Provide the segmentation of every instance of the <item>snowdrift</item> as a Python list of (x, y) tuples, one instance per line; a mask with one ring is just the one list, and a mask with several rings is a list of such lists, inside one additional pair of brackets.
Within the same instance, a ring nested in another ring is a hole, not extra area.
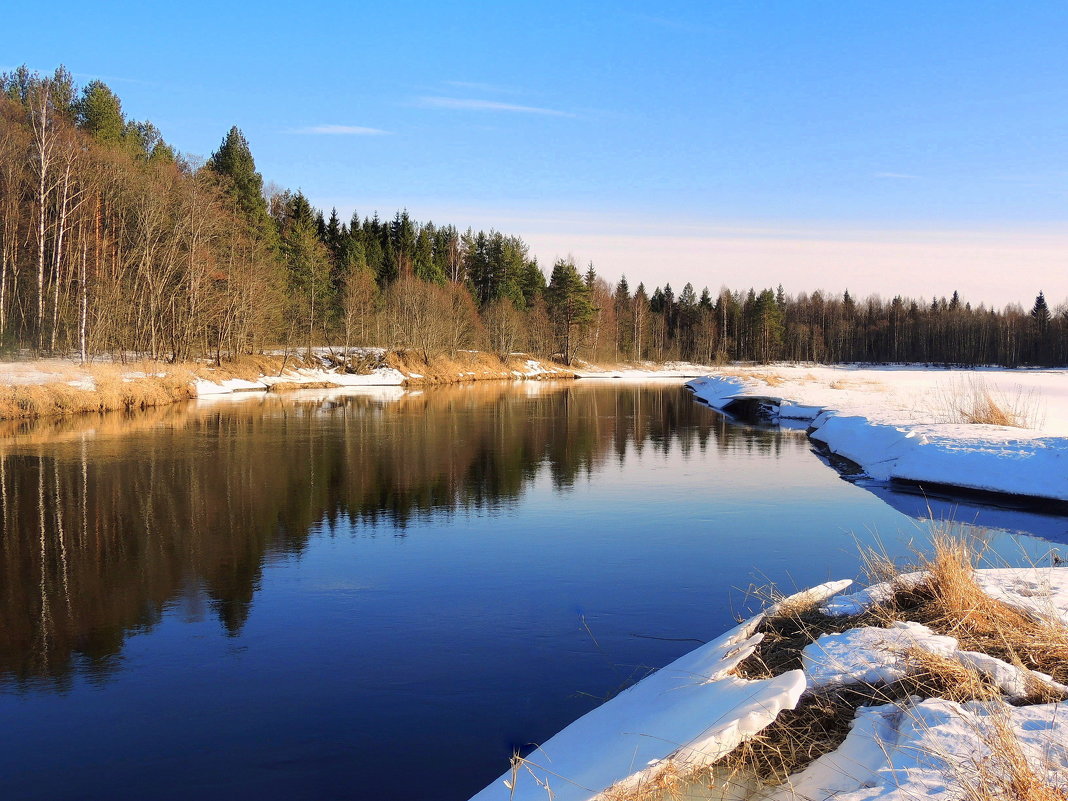
[[(809, 437), (823, 444), (831, 453), (855, 463), (871, 478), (884, 481), (902, 481), (1068, 502), (1068, 436), (1050, 436), (1039, 430), (995, 425), (904, 421), (896, 422), (894, 410), (881, 403), (878, 392), (869, 397), (870, 414), (845, 413), (829, 406), (815, 406), (769, 392), (772, 388), (757, 380), (733, 376), (711, 376), (688, 381), (687, 385), (699, 400), (720, 411), (740, 401), (758, 402), (769, 420), (801, 420), (808, 424)], [(895, 374), (889, 370), (881, 380), (892, 381)], [(853, 403), (853, 408), (863, 408), (863, 401)]]

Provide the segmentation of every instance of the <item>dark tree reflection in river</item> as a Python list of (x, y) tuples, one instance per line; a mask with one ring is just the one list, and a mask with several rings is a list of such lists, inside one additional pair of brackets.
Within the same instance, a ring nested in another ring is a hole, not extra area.
[(513, 748), (541, 741), (607, 696), (722, 631), (750, 607), (746, 585), (773, 581), (787, 589), (858, 573), (856, 542), (875, 530), (893, 553), (904, 553), (922, 525), (820, 464), (804, 434), (733, 424), (697, 403), (677, 382), (636, 384), (582, 381), (249, 397), (193, 403), (143, 413), (0, 426), (0, 715), (7, 736), (0, 752), (0, 799), (267, 799), (373, 798), (460, 801), (504, 771)]
[(496, 384), (442, 388), (385, 399), (362, 395), (249, 399), (241, 403), (190, 404), (135, 416), (118, 415), (13, 426), (0, 447), (0, 677), (20, 684), (45, 681), (62, 690), (75, 670), (101, 681), (117, 668), (126, 634), (154, 626), (167, 604), (208, 605), (229, 633), (237, 635), (250, 613), (265, 559), (299, 553), (317, 525), (334, 530), (345, 520), (360, 534), (405, 536), (411, 521), (433, 514), (507, 509), (544, 470), (558, 491), (565, 491), (608, 459), (623, 460), (628, 450), (703, 451), (711, 438), (724, 451), (742, 437), (746, 448), (778, 453), (786, 442), (805, 448), (803, 441), (777, 432), (737, 427), (699, 407), (676, 387), (587, 387)]

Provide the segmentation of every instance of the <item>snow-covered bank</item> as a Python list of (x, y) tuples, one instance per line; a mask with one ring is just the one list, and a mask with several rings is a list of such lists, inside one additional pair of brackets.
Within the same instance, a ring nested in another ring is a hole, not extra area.
[[(62, 358), (0, 362), (0, 419), (17, 419), (122, 409), (146, 408), (192, 397), (220, 397), (237, 393), (321, 389), (350, 389), (460, 383), (488, 380), (551, 380), (579, 378), (580, 372), (548, 360), (516, 353), (504, 357), (476, 350), (434, 355), (428, 360), (416, 352), (363, 347), (342, 351), (330, 348), (315, 348), (311, 355), (280, 351), (216, 365), (206, 362), (171, 364), (146, 360), (121, 363), (102, 356), (89, 365)], [(586, 364), (580, 374), (586, 378), (679, 379), (707, 373), (709, 367), (676, 363), (661, 365), (645, 363), (618, 369)]]
[(396, 369), (386, 367), (378, 369), (366, 374), (348, 374), (325, 368), (293, 368), (276, 375), (261, 375), (257, 379), (227, 378), (218, 380), (198, 379), (193, 385), (198, 397), (254, 391), (267, 391), (273, 389), (332, 388), (398, 386), (405, 384), (406, 376)]
[(0, 419), (19, 419), (148, 408), (194, 397), (220, 397), (238, 393), (319, 389), (350, 389), (413, 386), (492, 380), (546, 380), (575, 378), (573, 371), (549, 361), (520, 354), (503, 357), (478, 351), (462, 351), (451, 356), (437, 355), (428, 361), (412, 351), (390, 351), (380, 348), (352, 348), (346, 353), (331, 348), (316, 348), (311, 355), (280, 352), (244, 357), (218, 365), (205, 361), (173, 364), (148, 360), (119, 361), (100, 356), (87, 366), (72, 358), (28, 359), (0, 362)]
[[(830, 452), (858, 464), (873, 480), (894, 480), (1068, 502), (1068, 370), (951, 370), (908, 368), (848, 368), (773, 366), (762, 368), (733, 368), (687, 382), (696, 397), (714, 408), (724, 411), (741, 402), (758, 404), (768, 419), (798, 421), (808, 426), (810, 437), (824, 444)], [(968, 405), (987, 396), (1011, 410), (1025, 427), (964, 422)]]
[(656, 379), (670, 379), (702, 377), (717, 369), (713, 366), (679, 362), (666, 362), (662, 364), (651, 362), (642, 362), (622, 365), (608, 366), (585, 364), (573, 366), (572, 370), (578, 378), (639, 380)]
[(573, 372), (551, 362), (519, 353), (506, 358), (478, 351), (463, 351), (451, 356), (437, 355), (428, 360), (414, 351), (390, 351), (380, 348), (353, 348), (346, 354), (331, 349), (319, 348), (313, 352), (311, 362), (305, 357), (302, 363), (280, 368), (275, 374), (262, 374), (252, 380), (234, 378), (198, 381), (195, 386), (199, 396), (249, 391), (275, 391), (306, 388), (341, 388), (399, 386), (416, 386), (486, 380), (537, 380), (574, 378)]
[[(869, 609), (900, 586), (917, 586), (930, 574), (912, 574), (900, 584), (878, 586), (852, 596), (836, 596), (852, 582), (834, 582), (792, 597), (666, 666), (578, 720), (513, 763), (511, 770), (473, 797), (473, 801), (660, 801), (667, 798), (773, 801), (904, 801), (924, 797), (994, 799), (1012, 771), (1029, 770), (1037, 783), (1068, 789), (1068, 702), (1060, 701), (1068, 689), (1041, 673), (985, 653), (963, 649), (956, 639), (912, 621), (886, 621), (883, 628), (860, 622), (822, 635), (813, 631), (798, 668), (751, 680), (741, 667), (767, 637), (761, 625), (772, 618), (797, 620), (815, 605), (822, 605), (825, 620)], [(831, 747), (824, 746), (799, 762), (799, 768), (775, 781), (744, 774), (744, 761), (729, 762), (738, 745), (774, 725), (790, 725), (805, 718), (789, 711), (807, 704), (840, 703), (839, 696), (829, 695), (844, 686), (877, 703), (856, 702), (846, 707), (853, 720)], [(979, 589), (1033, 620), (1045, 620), (1051, 609), (1062, 618), (1068, 611), (1068, 568), (1024, 568), (975, 571)], [(975, 677), (982, 700), (968, 700), (966, 693), (937, 694), (924, 666), (923, 657)], [(988, 782), (988, 795), (966, 795), (962, 788)], [(911, 676), (921, 677), (896, 695), (891, 686)], [(1022, 754), (1020, 765), (1005, 757)]]

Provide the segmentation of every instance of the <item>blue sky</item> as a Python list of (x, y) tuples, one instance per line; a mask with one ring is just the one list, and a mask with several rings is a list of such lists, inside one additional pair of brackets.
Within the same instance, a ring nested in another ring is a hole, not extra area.
[(859, 292), (946, 294), (956, 288), (977, 300), (1029, 300), (1040, 287), (1056, 302), (1068, 297), (1064, 224), (1068, 182), (1068, 6), (1065, 2), (750, 2), (367, 4), (187, 4), (158, 11), (144, 4), (54, 3), (46, 26), (30, 3), (5, 10), (6, 68), (22, 63), (43, 71), (64, 62), (82, 83), (99, 75), (119, 93), (130, 116), (151, 119), (181, 151), (208, 155), (233, 123), (243, 128), (266, 180), (305, 191), (316, 205), (390, 213), (404, 205), (418, 218), (500, 228), (524, 236), (543, 261), (570, 253), (613, 278), (621, 272), (652, 283), (785, 284), (789, 291), (848, 287)]

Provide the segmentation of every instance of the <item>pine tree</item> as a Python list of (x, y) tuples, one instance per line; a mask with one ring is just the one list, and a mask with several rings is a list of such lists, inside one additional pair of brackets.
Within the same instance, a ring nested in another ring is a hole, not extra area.
[(769, 289), (765, 289), (757, 296), (754, 311), (754, 321), (756, 329), (756, 354), (760, 361), (765, 362), (771, 361), (776, 357), (782, 341), (783, 331), (782, 313), (776, 301), (775, 294)]
[(556, 325), (560, 352), (565, 364), (570, 364), (573, 357), (573, 345), (577, 333), (593, 319), (595, 312), (590, 289), (580, 276), (573, 262), (569, 260), (558, 260), (554, 266), (551, 278), (545, 294), (550, 317)]
[(206, 166), (216, 174), (228, 180), (228, 188), (243, 214), (257, 230), (261, 230), (268, 217), (266, 201), (263, 196), (263, 180), (256, 168), (248, 143), (240, 129), (234, 125), (224, 138), (219, 148), (209, 159)]
[(433, 240), (433, 225), (422, 226), (416, 238), (414, 254), (414, 273), (417, 277), (426, 282), (444, 285), (446, 281), (446, 276), (439, 263), (434, 259)]
[(325, 322), (326, 310), (330, 305), (332, 290), (329, 252), (319, 237), (316, 222), (317, 216), (303, 194), (298, 192), (290, 202), (285, 226), (282, 233), (283, 250), (288, 265), (292, 300), (294, 304), (291, 319), (296, 320), (303, 315), (307, 347), (310, 352), (314, 344), (316, 327), (322, 328)]
[(126, 124), (119, 99), (106, 84), (95, 79), (85, 86), (79, 99), (75, 105), (76, 120), (78, 125), (103, 144), (116, 145), (123, 141), (126, 128)]
[(529, 310), (534, 307), (538, 299), (544, 295), (547, 286), (544, 274), (535, 258), (527, 261), (524, 266), (519, 282), (519, 287), (523, 297), (525, 307)]

